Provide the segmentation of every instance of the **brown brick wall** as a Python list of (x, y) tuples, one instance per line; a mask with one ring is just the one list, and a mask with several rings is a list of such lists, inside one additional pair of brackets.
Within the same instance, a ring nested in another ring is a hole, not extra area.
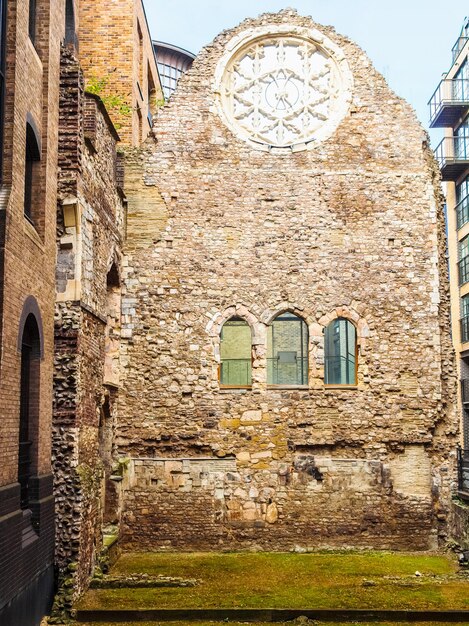
[[(122, 113), (115, 108), (109, 110), (123, 143), (137, 146), (148, 136), (151, 128), (147, 118), (149, 113), (154, 113), (156, 100), (161, 99), (161, 90), (149, 32), (141, 0), (115, 0), (111, 3), (103, 1), (91, 3), (80, 3), (79, 25), (80, 55), (86, 79), (93, 82), (105, 78), (107, 83), (102, 96), (119, 96), (130, 110)], [(149, 107), (149, 77), (156, 87), (156, 93), (152, 98)]]
[[(0, 480), (0, 613), (6, 603), (23, 602), (18, 595), (43, 574), (52, 583), (47, 573), (53, 562), (54, 515), (51, 469), (51, 428), (55, 247), (59, 62), (60, 48), (64, 27), (63, 2), (39, 0), (37, 4), (37, 34), (34, 47), (28, 36), (28, 2), (8, 2), (7, 29), (6, 99), (3, 183), (0, 196), (1, 252), (1, 268), (0, 439), (0, 456), (2, 460)], [(31, 534), (32, 542), (25, 542), (23, 516), (19, 508), (18, 463), (20, 380), (20, 354), (18, 350), (19, 324), (25, 301), (31, 296), (35, 299), (42, 323), (44, 355), (40, 365), (38, 436), (36, 477), (31, 479), (30, 504), (39, 526), (39, 535)], [(38, 132), (41, 143), (41, 156), (39, 177), (40, 196), (36, 198), (36, 211), (33, 215), (34, 227), (24, 216), (24, 189), (26, 120), (31, 119)], [(1, 623), (12, 624), (6, 609), (0, 617)], [(49, 591), (43, 588), (44, 609)]]

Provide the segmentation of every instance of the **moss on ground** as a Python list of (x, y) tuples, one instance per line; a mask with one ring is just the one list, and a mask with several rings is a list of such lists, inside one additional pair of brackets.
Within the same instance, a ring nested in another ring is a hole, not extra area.
[[(441, 555), (363, 552), (357, 553), (315, 553), (311, 554), (277, 553), (206, 553), (130, 554), (122, 556), (112, 569), (112, 575), (126, 575), (140, 573), (197, 579), (201, 583), (194, 588), (90, 590), (79, 604), (80, 609), (159, 608), (327, 608), (418, 609), (469, 609), (469, 581), (456, 577), (457, 566), (453, 558)], [(422, 576), (414, 576), (417, 570)]]

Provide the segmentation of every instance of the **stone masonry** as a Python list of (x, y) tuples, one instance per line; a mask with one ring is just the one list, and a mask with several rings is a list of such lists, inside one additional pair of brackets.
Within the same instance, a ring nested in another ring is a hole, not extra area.
[(65, 48), (61, 61), (61, 97), (59, 139), (59, 187), (57, 225), (57, 268), (56, 273), (57, 299), (55, 321), (55, 348), (53, 450), (57, 524), (56, 564), (63, 581), (69, 575), (74, 584), (67, 589), (76, 594), (85, 589), (102, 547), (102, 526), (105, 519), (106, 487), (112, 468), (111, 449), (104, 446), (108, 431), (112, 432), (118, 379), (113, 362), (112, 347), (119, 330), (114, 309), (120, 307), (119, 281), (124, 222), (124, 200), (118, 177), (120, 157), (117, 152), (118, 135), (100, 98), (85, 92), (83, 75), (74, 50)]
[[(448, 300), (442, 201), (437, 170), (424, 132), (409, 105), (394, 94), (354, 42), (289, 10), (260, 16), (220, 35), (200, 53), (168, 104), (158, 114), (153, 137), (141, 151), (128, 151), (126, 181), (129, 206), (123, 294), (121, 359), (123, 390), (119, 398), (117, 445), (119, 455), (130, 459), (124, 494), (122, 545), (130, 549), (305, 549), (322, 546), (348, 546), (401, 549), (432, 549), (447, 536), (450, 492), (455, 476), (454, 452), (458, 437), (453, 356), (448, 331)], [(344, 118), (329, 137), (305, 150), (259, 150), (233, 133), (219, 115), (215, 85), (217, 66), (236, 36), (260, 28), (282, 28), (290, 34), (316, 29), (342, 49), (351, 72), (350, 101)], [(303, 318), (309, 327), (309, 383), (297, 388), (268, 387), (266, 383), (266, 333), (275, 316), (287, 310)], [(324, 329), (336, 317), (348, 318), (358, 330), (358, 385), (349, 388), (324, 386)], [(219, 385), (220, 333), (223, 323), (234, 316), (248, 321), (252, 332), (252, 388), (226, 390)]]

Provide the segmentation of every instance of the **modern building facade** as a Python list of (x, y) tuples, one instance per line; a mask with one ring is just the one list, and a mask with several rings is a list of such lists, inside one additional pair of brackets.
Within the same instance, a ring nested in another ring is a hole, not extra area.
[(424, 132), (409, 105), (395, 95), (356, 44), (290, 9), (256, 18), (222, 34), (202, 50), (157, 119), (154, 131), (157, 142), (144, 146), (132, 175), (133, 190), (126, 188), (129, 202), (122, 318), (121, 381), (116, 452), (130, 461), (124, 481), (121, 539), (123, 549), (254, 549), (287, 550), (323, 546), (429, 549), (447, 538), (458, 429), (455, 373), (450, 340), (444, 217), (438, 172)]
[(0, 622), (3, 626), (36, 625), (51, 603), (54, 587), (54, 503), (51, 461), (51, 412), (52, 400), (55, 249), (59, 96), (60, 47), (65, 37), (65, 3), (58, 0), (47, 2), (3, 0), (0, 4), (0, 124), (1, 146), (0, 227), (0, 597)]
[(450, 68), (444, 75), (430, 101), (430, 128), (444, 128), (444, 137), (435, 150), (440, 167), (442, 179), (445, 183), (451, 296), (452, 337), (457, 356), (457, 363), (460, 382), (460, 392), (458, 396), (458, 408), (461, 418), (461, 442), (462, 450), (460, 456), (459, 492), (462, 496), (469, 498), (469, 460), (463, 450), (469, 449), (469, 19), (466, 18), (459, 36), (452, 50), (452, 59)]
[(153, 45), (156, 57), (158, 69), (163, 89), (164, 97), (167, 102), (174, 92), (181, 77), (191, 66), (196, 56), (188, 51), (174, 45), (159, 41), (153, 41)]

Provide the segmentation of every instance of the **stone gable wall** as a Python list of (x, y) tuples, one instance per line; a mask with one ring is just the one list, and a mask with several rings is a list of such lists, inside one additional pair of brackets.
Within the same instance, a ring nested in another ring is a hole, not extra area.
[[(441, 197), (437, 171), (426, 137), (410, 106), (395, 95), (355, 43), (292, 12), (287, 11), (246, 21), (231, 31), (224, 32), (202, 51), (157, 119), (154, 144), (149, 141), (142, 153), (129, 155), (129, 239), (124, 267), (122, 368), (124, 389), (119, 405), (118, 452), (132, 459), (126, 490), (122, 529), (124, 546), (150, 548), (289, 548), (346, 545), (386, 548), (430, 548), (446, 537), (449, 495), (454, 476), (454, 453), (458, 429), (454, 402), (456, 386), (448, 330), (448, 299)], [(354, 78), (351, 108), (331, 138), (303, 152), (258, 151), (236, 138), (217, 115), (213, 85), (217, 65), (233, 35), (260, 25), (287, 23), (298, 29), (316, 27), (342, 48)], [(275, 315), (288, 310), (304, 318), (309, 330), (309, 384), (307, 390), (266, 387), (266, 329)], [(253, 330), (252, 390), (220, 390), (218, 379), (220, 328), (233, 314), (247, 320)], [(324, 329), (335, 317), (346, 317), (356, 325), (358, 338), (358, 386), (352, 389), (324, 387)], [(152, 211), (138, 205), (143, 193), (151, 199)], [(205, 457), (206, 470), (192, 470)], [(219, 467), (220, 458), (230, 463), (230, 470)]]

